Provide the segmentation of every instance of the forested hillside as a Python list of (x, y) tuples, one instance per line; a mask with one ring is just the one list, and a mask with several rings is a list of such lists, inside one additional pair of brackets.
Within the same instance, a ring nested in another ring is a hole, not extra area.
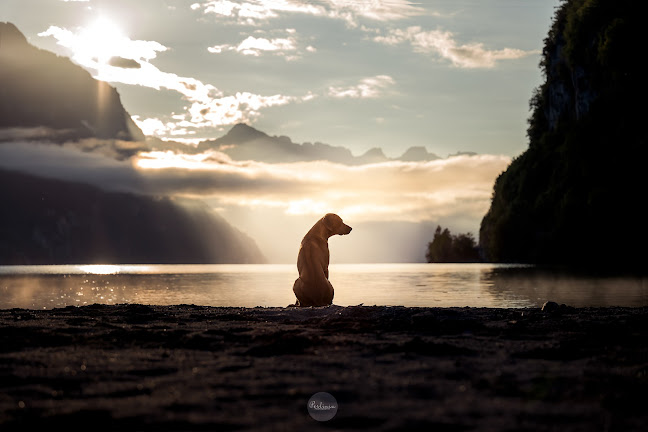
[(529, 146), (496, 181), (491, 207), (483, 219), (480, 231), (480, 244), (485, 260), (499, 262), (526, 262), (594, 267), (603, 264), (619, 266), (641, 266), (646, 259), (646, 238), (644, 204), (646, 193), (646, 105), (648, 86), (642, 51), (648, 39), (643, 23), (648, 6), (645, 2), (626, 0), (572, 0), (562, 3), (557, 10), (546, 40), (540, 65), (546, 81), (532, 95), (528, 132)]

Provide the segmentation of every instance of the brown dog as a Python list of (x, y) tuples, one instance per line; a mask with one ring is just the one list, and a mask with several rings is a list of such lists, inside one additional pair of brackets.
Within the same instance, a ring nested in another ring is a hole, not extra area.
[(334, 235), (345, 235), (350, 233), (352, 228), (344, 223), (338, 215), (329, 213), (319, 220), (302, 239), (298, 255), (297, 266), (299, 277), (294, 283), (293, 290), (297, 299), (296, 306), (324, 306), (332, 304), (334, 293), (333, 287), (328, 279), (329, 273), (328, 269), (330, 256), (328, 246), (328, 238)]

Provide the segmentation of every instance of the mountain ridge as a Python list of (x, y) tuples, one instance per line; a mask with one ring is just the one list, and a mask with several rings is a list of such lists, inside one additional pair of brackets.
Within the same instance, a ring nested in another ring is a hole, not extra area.
[(0, 115), (0, 128), (48, 128), (59, 133), (51, 134), (52, 140), (58, 142), (88, 138), (111, 139), (129, 141), (143, 141), (145, 137), (121, 103), (121, 99), (116, 89), (105, 82), (96, 80), (84, 69), (75, 64), (69, 59), (31, 45), (26, 38), (14, 24), (0, 21)]
[(194, 203), (181, 204), (169, 198), (156, 198), (120, 192), (110, 192), (82, 183), (50, 179), (0, 168), (0, 197), (6, 208), (23, 210), (18, 212), (7, 211), (0, 213), (0, 265), (78, 264), (159, 264), (263, 263), (267, 261), (252, 239), (209, 210), (204, 204)]
[(395, 161), (420, 162), (441, 159), (438, 155), (429, 152), (422, 146), (409, 147), (402, 156), (395, 158), (387, 157), (381, 148), (373, 148), (358, 156), (354, 156), (348, 148), (317, 142), (294, 143), (289, 136), (272, 136), (245, 123), (237, 123), (227, 133), (219, 138), (201, 141), (197, 146), (191, 148), (184, 144), (155, 140), (148, 141), (152, 149), (169, 150), (184, 152), (202, 152), (210, 150), (215, 150), (226, 154), (234, 160), (252, 160), (269, 163), (282, 163), (301, 162), (325, 160), (346, 165), (359, 165)]
[[(0, 168), (0, 265), (31, 264), (182, 263), (262, 263), (267, 261), (255, 242), (201, 202), (180, 201), (169, 197), (111, 191), (107, 184), (102, 188), (89, 184), (96, 173), (89, 169), (82, 180), (73, 181), (49, 178), (43, 170), (36, 173), (21, 172), (11, 167)], [(144, 137), (122, 105), (117, 91), (107, 83), (95, 80), (88, 72), (68, 59), (30, 45), (25, 37), (13, 24), (0, 22), (0, 147), (19, 154), (29, 147), (51, 149), (53, 145), (65, 145), (70, 151), (95, 153), (91, 159), (127, 159), (142, 150)], [(31, 157), (35, 159), (49, 156), (42, 151)], [(75, 169), (79, 166), (71, 164), (68, 169)]]

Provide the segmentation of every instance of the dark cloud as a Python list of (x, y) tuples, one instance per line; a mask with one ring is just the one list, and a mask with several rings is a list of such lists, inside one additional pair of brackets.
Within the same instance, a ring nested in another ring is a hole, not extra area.
[(38, 126), (36, 127), (18, 127), (0, 128), (0, 142), (17, 141), (21, 140), (38, 141), (63, 141), (68, 140), (76, 134), (75, 129), (55, 129), (44, 126)]
[[(80, 151), (76, 143), (61, 145), (46, 143), (20, 142), (0, 144), (0, 168), (21, 172), (41, 177), (77, 182), (94, 185), (106, 190), (117, 191), (136, 192), (141, 193), (145, 191), (146, 187), (141, 175), (137, 173), (130, 160), (117, 160), (98, 153)], [(84, 145), (91, 146), (93, 140), (86, 140)], [(98, 146), (102, 145), (102, 140), (94, 140)]]
[(135, 165), (136, 159), (119, 160), (105, 155), (112, 151), (105, 140), (88, 139), (81, 142), (75, 142), (58, 145), (48, 143), (16, 142), (0, 144), (0, 168), (12, 170), (43, 177), (90, 184), (106, 190), (156, 195), (185, 195), (206, 196), (217, 194), (221, 196), (236, 195), (282, 195), (291, 193), (298, 189), (302, 192), (307, 192), (302, 186), (291, 178), (276, 177), (269, 173), (247, 169), (245, 163), (239, 166), (229, 165), (222, 161), (212, 164), (213, 169), (194, 169), (178, 167), (167, 167), (156, 169), (140, 169)]
[(137, 69), (141, 68), (141, 64), (135, 60), (116, 56), (111, 58), (108, 62), (109, 65), (116, 67), (130, 69)]

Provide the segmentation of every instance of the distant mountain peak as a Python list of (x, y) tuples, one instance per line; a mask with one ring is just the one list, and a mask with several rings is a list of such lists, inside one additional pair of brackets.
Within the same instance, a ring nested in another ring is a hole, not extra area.
[(398, 159), (409, 162), (414, 161), (426, 161), (438, 159), (440, 158), (434, 153), (429, 153), (425, 147), (421, 146), (414, 146), (407, 149), (405, 153)]
[(386, 157), (382, 149), (377, 147), (373, 148), (372, 148), (365, 152), (363, 156), (380, 157)]
[(237, 123), (231, 128), (227, 134), (220, 139), (221, 144), (242, 143), (256, 139), (263, 138), (268, 138), (269, 136), (265, 133), (254, 128), (244, 123)]

